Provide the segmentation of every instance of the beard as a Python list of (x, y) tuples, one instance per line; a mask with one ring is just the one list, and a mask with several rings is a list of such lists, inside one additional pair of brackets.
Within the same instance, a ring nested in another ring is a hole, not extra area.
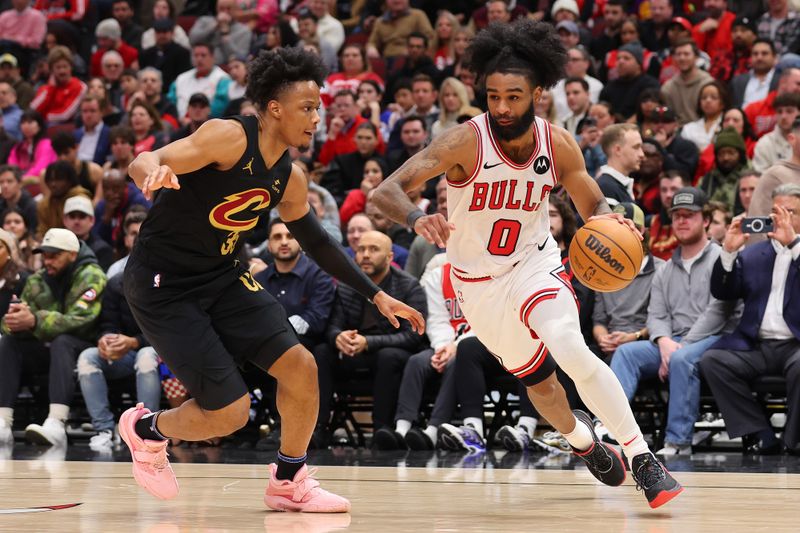
[(532, 102), (529, 109), (513, 123), (505, 126), (498, 123), (497, 119), (490, 112), (489, 117), (489, 121), (493, 134), (501, 140), (506, 141), (512, 141), (522, 136), (527, 132), (534, 120), (535, 116), (535, 110)]

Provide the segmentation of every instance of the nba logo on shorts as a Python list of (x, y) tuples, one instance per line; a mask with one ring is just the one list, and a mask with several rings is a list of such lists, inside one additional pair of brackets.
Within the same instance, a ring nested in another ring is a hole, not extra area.
[(153, 279), (153, 287), (156, 288), (160, 287), (161, 278), (160, 274), (155, 274), (154, 278)]

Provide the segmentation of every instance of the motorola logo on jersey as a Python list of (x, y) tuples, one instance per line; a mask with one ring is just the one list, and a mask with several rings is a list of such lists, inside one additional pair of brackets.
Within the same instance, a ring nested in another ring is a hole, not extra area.
[(550, 160), (546, 155), (539, 156), (534, 162), (533, 168), (536, 173), (541, 175), (545, 173), (549, 170), (551, 166)]
[(225, 197), (224, 201), (216, 205), (209, 213), (209, 222), (216, 228), (237, 233), (251, 230), (257, 223), (259, 215), (248, 214), (248, 218), (238, 219), (236, 215), (245, 211), (259, 211), (269, 207), (271, 199), (270, 192), (264, 189), (256, 188), (233, 194)]

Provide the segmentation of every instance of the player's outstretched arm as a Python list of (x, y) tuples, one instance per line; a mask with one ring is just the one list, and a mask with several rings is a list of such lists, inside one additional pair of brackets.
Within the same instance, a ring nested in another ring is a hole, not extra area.
[(128, 173), (149, 200), (152, 192), (163, 187), (176, 189), (180, 188), (177, 176), (214, 164), (223, 169), (229, 168), (237, 162), (246, 147), (246, 135), (241, 125), (237, 121), (215, 119), (206, 122), (192, 135), (169, 144), (153, 152), (141, 152), (129, 166)]
[(400, 324), (396, 317), (405, 318), (410, 322), (413, 330), (419, 334), (424, 333), (425, 325), (424, 318), (420, 312), (393, 298), (379, 288), (355, 263), (347, 254), (340, 243), (334, 241), (320, 223), (307, 202), (308, 187), (304, 173), (297, 167), (293, 165), (288, 185), (278, 206), (280, 216), (303, 250), (324, 270), (342, 282), (350, 286), (377, 306), (379, 310), (397, 329)]
[(595, 217), (613, 218), (627, 225), (642, 239), (641, 234), (630, 219), (625, 219), (621, 214), (612, 212), (602, 192), (596, 182), (587, 172), (583, 155), (575, 139), (565, 129), (555, 126), (551, 126), (554, 155), (556, 162), (559, 179), (569, 195), (582, 218), (587, 221)]
[(449, 129), (434, 138), (431, 144), (413, 156), (378, 186), (372, 199), (386, 216), (397, 223), (405, 224), (434, 244), (444, 247), (453, 228), (440, 213), (427, 216), (415, 205), (411, 202), (405, 192), (420, 187), (430, 179), (447, 173), (454, 177), (464, 179), (472, 172), (476, 163), (476, 132), (466, 123)]

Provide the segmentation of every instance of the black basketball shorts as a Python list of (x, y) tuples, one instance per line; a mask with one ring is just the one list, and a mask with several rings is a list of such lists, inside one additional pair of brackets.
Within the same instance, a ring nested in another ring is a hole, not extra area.
[(300, 343), (282, 306), (252, 278), (248, 271), (240, 267), (209, 274), (179, 275), (156, 271), (132, 254), (126, 266), (124, 284), (126, 297), (135, 318), (146, 338), (203, 409), (216, 410), (225, 407), (246, 394), (248, 390), (239, 370), (248, 362), (266, 371), (285, 351)]

